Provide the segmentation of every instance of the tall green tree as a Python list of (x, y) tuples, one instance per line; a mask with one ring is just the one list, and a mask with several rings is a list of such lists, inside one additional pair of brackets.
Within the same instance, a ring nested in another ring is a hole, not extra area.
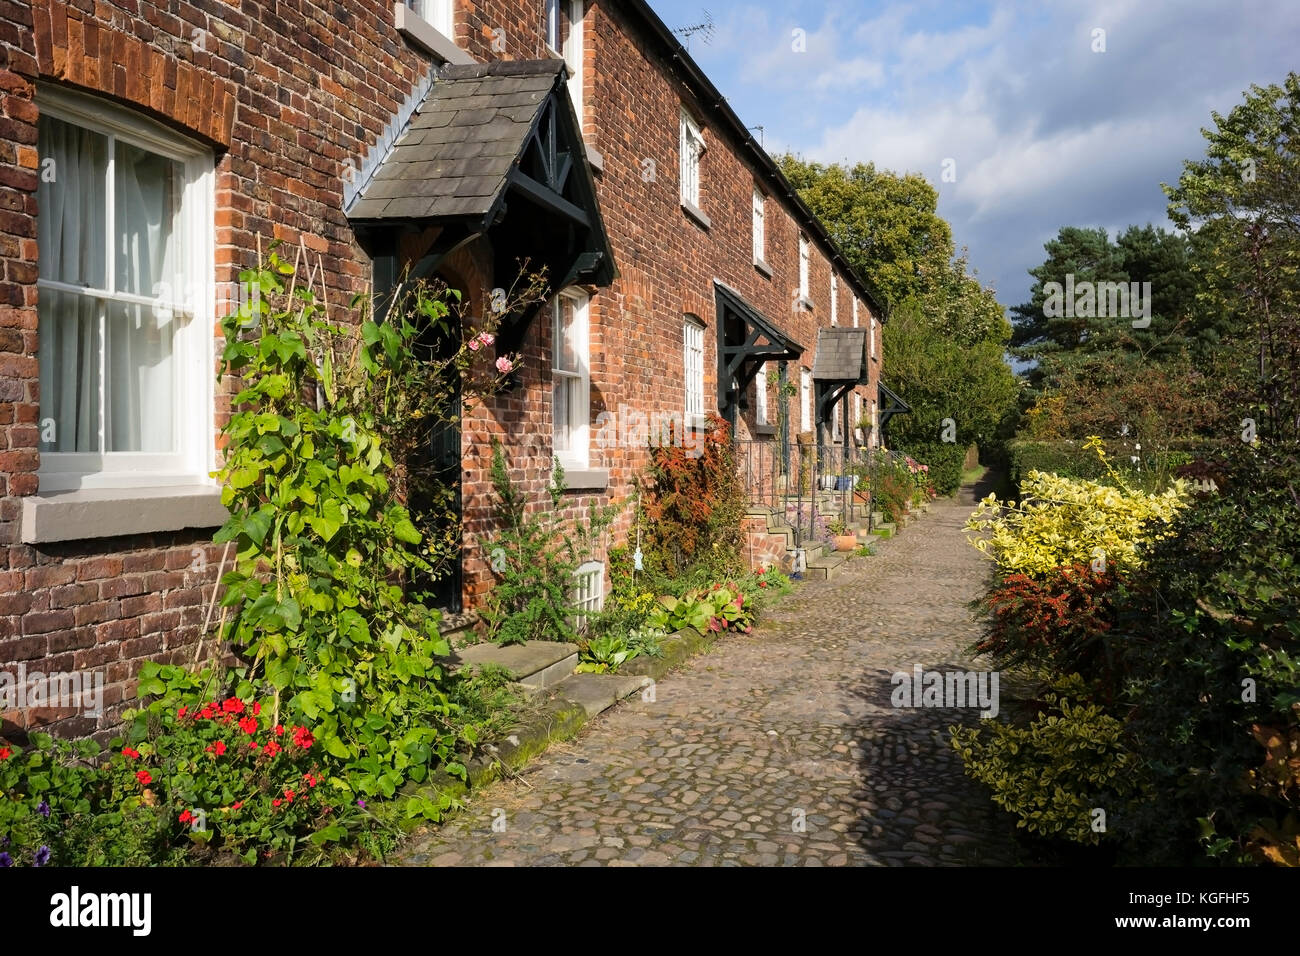
[[(913, 408), (912, 414), (894, 417), (889, 424), (888, 443), (921, 455), (947, 444), (949, 450), (992, 441), (1008, 411), (1015, 407), (1018, 385), (1004, 355), (1012, 330), (993, 290), (982, 285), (970, 271), (966, 251), (956, 256), (949, 224), (937, 214), (938, 193), (928, 181), (914, 174), (900, 176), (868, 164), (823, 166), (787, 154), (777, 161), (802, 198), (823, 221), (856, 272), (872, 287), (889, 311), (883, 334), (887, 384)], [(956, 432), (944, 425), (951, 418)]]
[(1215, 128), (1201, 130), (1207, 142), (1206, 158), (1185, 163), (1177, 186), (1163, 186), (1170, 200), (1169, 215), (1178, 226), (1195, 230), (1201, 258), (1199, 276), (1203, 282), (1202, 298), (1207, 308), (1238, 320), (1232, 339), (1239, 344), (1235, 388), (1225, 387), (1225, 394), (1251, 417), (1257, 415), (1264, 440), (1289, 443), (1300, 441), (1300, 158), (1296, 146), (1300, 131), (1300, 76), (1292, 71), (1280, 85), (1252, 86), (1245, 99), (1225, 116), (1213, 112)]
[(787, 153), (776, 161), (804, 201), (823, 222), (857, 274), (873, 289), (883, 306), (890, 310), (908, 297), (923, 294), (931, 284), (941, 280), (954, 254), (950, 225), (937, 214), (938, 193), (921, 175), (909, 174), (901, 176), (861, 163), (851, 166), (814, 164)]

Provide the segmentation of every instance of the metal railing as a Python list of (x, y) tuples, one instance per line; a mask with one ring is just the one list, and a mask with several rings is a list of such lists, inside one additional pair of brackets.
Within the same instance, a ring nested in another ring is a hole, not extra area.
[(873, 487), (876, 469), (884, 462), (895, 463), (905, 459), (901, 453), (842, 444), (819, 445), (752, 440), (734, 442), (737, 466), (748, 502), (784, 515), (795, 533), (795, 547), (803, 547), (830, 540), (829, 526), (840, 518), (845, 526), (862, 525), (871, 526), (872, 506), (869, 489)]

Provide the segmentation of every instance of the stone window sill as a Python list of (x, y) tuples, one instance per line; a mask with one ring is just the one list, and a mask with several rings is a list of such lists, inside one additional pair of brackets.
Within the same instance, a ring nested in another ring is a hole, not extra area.
[(587, 159), (589, 164), (593, 170), (598, 173), (603, 173), (605, 166), (605, 162), (602, 154), (595, 149), (592, 145), (584, 140), (584, 146)]
[(396, 0), (394, 7), (394, 24), (398, 32), (417, 46), (443, 62), (455, 64), (470, 64), (476, 62), (469, 54), (459, 48), (453, 40), (442, 33), (431, 24), (415, 13), (401, 0)]
[(692, 203), (687, 200), (682, 200), (681, 205), (684, 212), (699, 225), (706, 230), (711, 229), (711, 220), (705, 213)]
[(576, 468), (570, 469), (566, 467), (564, 473), (565, 492), (597, 491), (602, 492), (608, 490), (609, 478), (609, 469), (589, 468)]
[(224, 524), (230, 515), (221, 501), (220, 488), (208, 486), (105, 489), (86, 489), (29, 496), (22, 498), (21, 535), (23, 543), (36, 544), (173, 531), (195, 528), (217, 528)]
[(804, 311), (811, 312), (814, 310), (814, 303), (808, 296), (800, 296), (796, 304), (798, 308)]
[(778, 430), (775, 425), (767, 424), (758, 424), (754, 426), (753, 433), (759, 436), (775, 436)]
[(756, 270), (766, 278), (771, 279), (773, 275), (773, 269), (763, 258), (756, 258), (753, 263)]

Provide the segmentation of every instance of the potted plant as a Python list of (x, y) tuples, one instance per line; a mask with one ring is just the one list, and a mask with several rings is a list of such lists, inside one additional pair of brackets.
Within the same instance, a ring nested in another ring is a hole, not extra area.
[(831, 533), (834, 545), (836, 551), (842, 551), (846, 552), (855, 550), (857, 546), (857, 535), (848, 531), (843, 518), (838, 516), (827, 523), (827, 529)]

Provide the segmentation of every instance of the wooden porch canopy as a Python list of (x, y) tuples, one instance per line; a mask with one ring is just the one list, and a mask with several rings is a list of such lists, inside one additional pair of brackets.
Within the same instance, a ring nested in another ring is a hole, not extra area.
[[(578, 121), (567, 91), (567, 73), (562, 59), (446, 65), (346, 211), (349, 219), (375, 260), (376, 291), (382, 294), (404, 279), (429, 278), (451, 252), (484, 235), (492, 248), (494, 285), (509, 288), (520, 273), (545, 271), (552, 293), (575, 283), (606, 287), (616, 274), (612, 250), (601, 217)], [(497, 338), (500, 353), (517, 351), (538, 305), (526, 315), (508, 316)], [(399, 261), (399, 238), (415, 234), (433, 238), (414, 261)]]
[(721, 414), (734, 428), (739, 410), (750, 383), (754, 381), (761, 364), (770, 361), (785, 361), (798, 359), (805, 349), (779, 330), (774, 323), (748, 302), (735, 289), (715, 279), (715, 299), (719, 340), (718, 403)]
[(912, 409), (907, 403), (885, 386), (883, 382), (878, 384), (879, 404), (879, 428), (882, 434), (887, 423), (895, 414), (906, 414), (911, 413)]
[(815, 393), (816, 425), (831, 420), (831, 411), (840, 400), (857, 386), (869, 384), (869, 367), (867, 363), (868, 338), (866, 328), (819, 328), (817, 347), (812, 374)]

